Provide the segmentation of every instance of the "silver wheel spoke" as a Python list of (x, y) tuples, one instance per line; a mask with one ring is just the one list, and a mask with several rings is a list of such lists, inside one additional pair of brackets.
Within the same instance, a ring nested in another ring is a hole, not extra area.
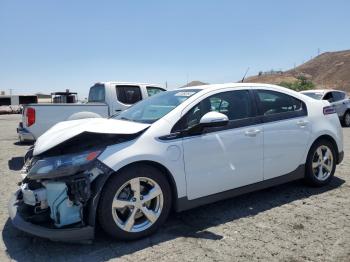
[(137, 199), (141, 198), (140, 197), (140, 180), (139, 178), (135, 178), (131, 180), (130, 183), (131, 188), (134, 193), (134, 197)]
[(317, 177), (321, 179), (323, 176), (323, 169), (321, 164), (319, 167), (319, 168), (318, 172)]
[(141, 210), (142, 212), (150, 222), (154, 223), (157, 219), (158, 217), (157, 213), (154, 212), (146, 207), (142, 207)]
[(134, 204), (133, 202), (126, 200), (124, 200), (114, 199), (112, 203), (112, 207), (115, 208), (123, 208), (129, 206), (133, 206)]
[(148, 202), (149, 201), (155, 198), (161, 194), (162, 194), (162, 192), (159, 186), (154, 186), (143, 198), (142, 203)]
[(323, 159), (323, 154), (321, 148), (319, 147), (316, 152), (319, 158), (319, 159)]
[(324, 164), (323, 167), (328, 171), (326, 172), (331, 172), (332, 170), (332, 169), (331, 165)]
[(134, 208), (131, 213), (127, 220), (125, 222), (124, 226), (124, 230), (128, 231), (132, 231), (131, 230), (135, 222), (135, 216), (138, 209), (136, 208)]
[(323, 158), (324, 162), (325, 161), (330, 159), (330, 152), (328, 149), (325, 153), (324, 157)]
[(321, 165), (317, 162), (312, 162), (312, 168), (314, 169), (319, 167)]

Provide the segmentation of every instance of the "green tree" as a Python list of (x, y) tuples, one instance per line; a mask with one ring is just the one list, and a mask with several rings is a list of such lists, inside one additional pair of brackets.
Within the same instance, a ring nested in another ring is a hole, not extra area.
[(298, 76), (296, 81), (292, 82), (288, 82), (284, 81), (280, 82), (279, 85), (296, 91), (300, 91), (313, 89), (315, 86), (315, 85), (312, 81), (308, 80), (305, 76)]

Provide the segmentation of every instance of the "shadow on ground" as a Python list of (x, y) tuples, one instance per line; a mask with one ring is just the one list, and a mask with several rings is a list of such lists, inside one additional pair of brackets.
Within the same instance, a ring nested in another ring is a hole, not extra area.
[(19, 141), (12, 143), (17, 146), (29, 146), (34, 144), (34, 142), (30, 141), (24, 141), (22, 142)]
[(17, 171), (21, 170), (24, 164), (24, 157), (12, 157), (8, 162), (8, 166), (10, 170)]
[(14, 228), (9, 220), (6, 223), (2, 233), (5, 246), (6, 245), (8, 256), (12, 259), (19, 261), (38, 260), (47, 260), (51, 258), (55, 258), (55, 260), (77, 260), (77, 256), (81, 261), (102, 261), (134, 253), (140, 250), (181, 237), (207, 239), (213, 241), (222, 240), (223, 236), (210, 232), (209, 228), (233, 221), (237, 219), (253, 216), (259, 213), (288, 203), (332, 190), (341, 186), (345, 181), (335, 176), (331, 183), (327, 186), (320, 188), (311, 188), (306, 186), (300, 181), (298, 181), (252, 193), (231, 199), (223, 201), (177, 214), (175, 213), (171, 214), (166, 224), (155, 234), (147, 238), (141, 240), (130, 242), (124, 242), (112, 240), (98, 229), (95, 241), (90, 245), (86, 245), (57, 243), (30, 236)]

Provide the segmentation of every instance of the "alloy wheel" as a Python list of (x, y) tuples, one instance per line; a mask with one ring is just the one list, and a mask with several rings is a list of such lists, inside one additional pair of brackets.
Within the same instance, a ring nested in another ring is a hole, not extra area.
[(112, 215), (115, 222), (120, 229), (129, 232), (140, 232), (145, 230), (152, 226), (157, 220), (161, 214), (164, 200), (163, 193), (160, 186), (152, 179), (144, 177), (137, 177), (128, 181), (119, 188), (114, 197), (112, 204)]
[(314, 154), (312, 162), (312, 168), (314, 176), (320, 181), (325, 181), (331, 174), (333, 169), (334, 161), (333, 153), (329, 147), (325, 145), (320, 145), (317, 149)]

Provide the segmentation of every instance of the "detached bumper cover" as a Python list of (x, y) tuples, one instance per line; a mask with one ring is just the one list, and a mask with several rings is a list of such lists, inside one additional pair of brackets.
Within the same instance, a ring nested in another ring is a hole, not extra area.
[(94, 237), (94, 227), (90, 226), (87, 226), (79, 228), (69, 228), (59, 229), (47, 228), (37, 225), (31, 223), (24, 220), (21, 216), (18, 211), (18, 205), (17, 196), (19, 192), (18, 190), (11, 198), (9, 202), (8, 207), (9, 215), (12, 221), (12, 224), (17, 228), (23, 231), (36, 236), (49, 239), (53, 241), (70, 242), (75, 242), (92, 241)]

